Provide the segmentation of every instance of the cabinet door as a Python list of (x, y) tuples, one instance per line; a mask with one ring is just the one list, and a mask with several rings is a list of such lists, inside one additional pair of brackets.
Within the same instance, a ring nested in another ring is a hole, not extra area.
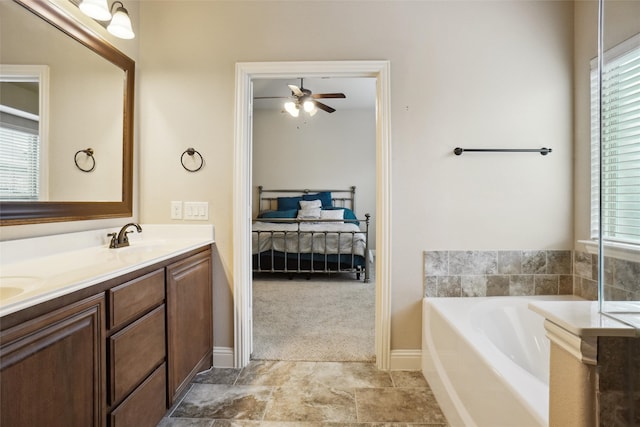
[(171, 265), (167, 269), (167, 294), (166, 298), (167, 314), (167, 337), (168, 389), (169, 405), (173, 404), (175, 399), (183, 390), (199, 369), (205, 369), (211, 366), (212, 362), (213, 343), (212, 320), (212, 308), (211, 251), (206, 251)]
[(104, 295), (100, 294), (2, 332), (0, 336), (0, 395), (1, 405), (0, 426), (102, 426), (105, 418), (105, 361), (102, 340), (104, 333)]

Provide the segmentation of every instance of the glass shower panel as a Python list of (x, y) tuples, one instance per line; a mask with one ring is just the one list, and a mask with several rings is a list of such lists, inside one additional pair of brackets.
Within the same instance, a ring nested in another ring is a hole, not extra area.
[(603, 0), (601, 7), (602, 12), (601, 27), (602, 32), (601, 87), (599, 94), (601, 112), (600, 129), (600, 166), (601, 170), (600, 189), (600, 235), (602, 256), (599, 256), (599, 281), (602, 312), (640, 329), (640, 1)]

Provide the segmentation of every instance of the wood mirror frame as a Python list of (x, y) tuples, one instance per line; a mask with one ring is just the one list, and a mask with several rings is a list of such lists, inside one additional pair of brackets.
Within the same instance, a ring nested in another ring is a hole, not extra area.
[(98, 35), (86, 28), (63, 11), (48, 1), (36, 0), (12, 0), (34, 14), (34, 18), (41, 18), (124, 71), (123, 116), (123, 135), (122, 200), (113, 202), (66, 202), (62, 201), (38, 202), (4, 201), (0, 203), (0, 226), (13, 225), (126, 217), (132, 216), (133, 196), (133, 125), (135, 62)]

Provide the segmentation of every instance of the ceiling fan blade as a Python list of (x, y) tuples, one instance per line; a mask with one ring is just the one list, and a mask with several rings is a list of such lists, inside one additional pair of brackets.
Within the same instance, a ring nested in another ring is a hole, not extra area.
[(324, 93), (320, 94), (311, 94), (312, 98), (316, 99), (329, 98), (346, 98), (346, 96), (342, 93)]
[(294, 85), (288, 85), (288, 86), (294, 95), (299, 96), (303, 96), (304, 94), (300, 88)]
[(328, 113), (332, 113), (337, 110), (327, 105), (320, 102), (314, 100), (313, 103), (314, 103), (316, 107), (325, 111)]

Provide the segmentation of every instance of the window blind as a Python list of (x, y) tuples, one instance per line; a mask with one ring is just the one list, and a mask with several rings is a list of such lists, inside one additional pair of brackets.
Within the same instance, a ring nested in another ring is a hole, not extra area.
[[(640, 35), (637, 35), (605, 53), (602, 77), (602, 155), (600, 159), (599, 113), (600, 114), (597, 67), (592, 64), (591, 79), (591, 238), (597, 238), (599, 223), (598, 219), (599, 203), (598, 196), (602, 197), (602, 216), (603, 236), (606, 240), (625, 243), (640, 244)], [(602, 189), (599, 188), (599, 171), (600, 161), (602, 165)]]
[(38, 200), (40, 192), (39, 166), (40, 162), (40, 147), (38, 121), (8, 113), (4, 111), (0, 113), (0, 200)]

